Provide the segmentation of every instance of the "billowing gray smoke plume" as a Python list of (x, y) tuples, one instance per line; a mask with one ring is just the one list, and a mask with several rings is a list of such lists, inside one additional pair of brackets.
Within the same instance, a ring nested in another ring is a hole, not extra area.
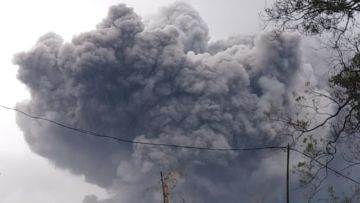
[[(63, 42), (61, 37), (53, 33), (43, 35), (31, 50), (16, 55), (14, 61), (19, 67), (18, 77), (29, 89), (32, 98), (17, 106), (30, 113), (65, 123), (72, 126), (131, 140), (219, 148), (235, 148), (283, 144), (286, 139), (278, 133), (283, 126), (268, 121), (265, 114), (276, 109), (291, 109), (293, 94), (302, 90), (306, 80), (312, 80), (313, 75), (311, 67), (302, 65), (299, 36), (292, 34), (284, 34), (276, 39), (270, 34), (260, 34), (256, 37), (236, 38), (209, 43), (208, 28), (197, 12), (184, 3), (177, 3), (164, 9), (145, 24), (131, 9), (123, 5), (111, 6), (107, 17), (94, 30), (78, 35), (70, 42)], [(185, 149), (123, 144), (92, 137), (80, 136), (74, 132), (45, 123), (32, 121), (20, 116), (18, 122), (31, 149), (36, 153), (47, 158), (58, 167), (69, 170), (75, 174), (84, 175), (87, 181), (107, 189), (111, 197), (105, 201), (93, 196), (85, 197), (84, 202), (122, 203), (161, 202), (161, 190), (159, 185), (160, 170), (177, 174), (177, 182), (172, 195), (173, 202), (215, 203), (220, 202), (281, 202), (284, 196), (283, 178), (285, 173), (284, 153), (280, 151), (242, 152), (209, 152)]]

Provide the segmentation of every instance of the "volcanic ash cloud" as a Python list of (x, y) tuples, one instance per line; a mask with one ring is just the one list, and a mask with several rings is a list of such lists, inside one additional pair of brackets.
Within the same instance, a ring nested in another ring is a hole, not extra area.
[[(28, 87), (32, 99), (19, 103), (18, 107), (32, 114), (63, 122), (70, 126), (95, 131), (107, 135), (131, 140), (215, 148), (235, 148), (282, 144), (285, 139), (277, 133), (282, 127), (278, 124), (269, 122), (264, 114), (279, 109), (290, 111), (292, 94), (303, 88), (302, 80), (312, 72), (301, 65), (300, 40), (298, 35), (284, 34), (275, 39), (271, 34), (262, 33), (255, 37), (235, 38), (209, 43), (208, 28), (197, 12), (184, 3), (176, 3), (162, 10), (145, 24), (133, 10), (121, 4), (110, 8), (107, 17), (93, 30), (74, 37), (71, 42), (64, 42), (61, 37), (53, 33), (42, 36), (31, 50), (16, 55), (13, 62), (19, 66), (18, 78)], [(85, 177), (87, 181), (107, 189), (112, 196), (106, 200), (100, 200), (94, 196), (87, 196), (83, 201), (87, 203), (101, 203), (123, 202), (130, 203), (149, 202), (160, 202), (159, 171), (176, 173), (177, 183), (172, 196), (174, 203), (183, 199), (187, 202), (238, 202), (240, 198), (245, 202), (257, 201), (256, 197), (263, 197), (269, 202), (278, 202), (283, 193), (283, 187), (273, 187), (283, 182), (284, 164), (283, 152), (270, 151), (262, 152), (209, 152), (196, 150), (124, 144), (84, 135), (43, 122), (31, 121), (18, 115), (18, 121), (28, 144), (34, 152), (48, 159), (57, 166)]]

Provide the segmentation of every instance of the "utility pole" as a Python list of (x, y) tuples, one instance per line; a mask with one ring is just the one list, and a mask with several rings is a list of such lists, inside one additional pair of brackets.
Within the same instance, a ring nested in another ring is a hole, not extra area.
[(160, 173), (161, 177), (162, 188), (163, 194), (163, 203), (169, 203), (169, 188), (168, 184), (169, 180), (169, 176), (167, 175), (163, 176), (162, 170)]
[(290, 146), (288, 143), (287, 148), (287, 167), (286, 182), (286, 203), (290, 203), (289, 187), (289, 167), (290, 163), (289, 165), (290, 159)]

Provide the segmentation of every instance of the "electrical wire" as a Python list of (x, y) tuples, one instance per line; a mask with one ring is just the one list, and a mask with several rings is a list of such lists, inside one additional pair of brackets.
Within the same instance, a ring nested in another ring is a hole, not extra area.
[[(1, 108), (17, 112), (31, 119), (39, 120), (48, 122), (63, 128), (78, 132), (85, 135), (102, 138), (109, 139), (119, 142), (134, 144), (154, 146), (160, 147), (183, 148), (188, 149), (208, 151), (245, 151), (268, 150), (285, 150), (288, 148), (285, 146), (264, 146), (260, 147), (238, 148), (214, 148), (194, 146), (186, 145), (182, 145), (163, 143), (158, 143), (138, 141), (131, 140), (98, 133), (93, 131), (72, 127), (62, 123), (53, 120), (38, 116), (35, 116), (16, 108), (13, 108), (2, 105), (0, 105)], [(326, 168), (337, 175), (342, 177), (356, 184), (360, 185), (360, 182), (348, 176), (347, 176), (323, 163), (315, 159), (311, 156), (294, 148), (290, 148), (290, 150), (301, 154), (317, 163), (321, 166)]]
[(120, 142), (126, 143), (143, 145), (158, 146), (164, 147), (181, 148), (198, 150), (213, 151), (246, 151), (265, 150), (269, 149), (270, 150), (284, 150), (287, 148), (284, 146), (264, 146), (260, 147), (238, 148), (215, 148), (195, 146), (187, 145), (183, 145), (163, 143), (158, 143), (139, 141), (131, 140), (117, 137), (99, 133), (92, 131), (74, 127), (67, 125), (63, 123), (59, 122), (53, 120), (38, 116), (35, 116), (18, 109), (0, 105), (0, 107), (9, 110), (15, 111), (27, 117), (32, 119), (45, 121), (51, 123), (60, 127), (84, 134), (90, 136), (109, 139)]
[(342, 177), (350, 181), (359, 185), (360, 185), (360, 182), (350, 177), (345, 175), (339, 171), (336, 170), (330, 167), (326, 164), (324, 164), (318, 160), (317, 160), (310, 155), (309, 155), (294, 148), (290, 148), (290, 150), (294, 151), (301, 154), (306, 157), (314, 161), (321, 166), (328, 169), (330, 171), (337, 175)]

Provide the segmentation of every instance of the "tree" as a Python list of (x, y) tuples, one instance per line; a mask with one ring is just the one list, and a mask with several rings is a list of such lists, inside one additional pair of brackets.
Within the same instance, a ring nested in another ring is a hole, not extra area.
[[(281, 32), (286, 30), (297, 31), (303, 34), (320, 37), (327, 47), (331, 49), (334, 54), (332, 66), (330, 67), (331, 73), (328, 79), (329, 94), (317, 90), (309, 84), (307, 89), (304, 95), (299, 95), (295, 98), (301, 108), (299, 111), (306, 109), (311, 111), (323, 118), (319, 121), (306, 117), (297, 117), (286, 115), (277, 115), (275, 119), (283, 122), (292, 127), (298, 135), (296, 141), (297, 146), (303, 145), (303, 152), (310, 155), (315, 159), (323, 162), (326, 167), (316, 167), (313, 161), (305, 162), (300, 162), (297, 166), (297, 170), (302, 176), (302, 183), (306, 185), (313, 183), (316, 179), (318, 184), (313, 184), (315, 193), (319, 186), (327, 176), (326, 166), (335, 160), (340, 158), (346, 163), (344, 170), (360, 165), (360, 47), (360, 27), (358, 22), (358, 18), (360, 13), (360, 0), (275, 0), (271, 7), (265, 9), (265, 19), (268, 24), (275, 26), (276, 30)], [(322, 111), (322, 107), (317, 101), (319, 100), (328, 101), (328, 105), (332, 106), (331, 111)], [(329, 130), (329, 136), (319, 138), (317, 135), (318, 131), (325, 128)], [(324, 177), (318, 178), (320, 170), (326, 170)]]
[(326, 32), (329, 32), (336, 36), (335, 41), (339, 40), (345, 34), (355, 28), (358, 24), (356, 20), (357, 15), (360, 10), (360, 0), (276, 0), (271, 8), (267, 8), (265, 11), (267, 15), (267, 20), (276, 24), (277, 28), (284, 29), (288, 29), (300, 31), (306, 34), (322, 34)]

